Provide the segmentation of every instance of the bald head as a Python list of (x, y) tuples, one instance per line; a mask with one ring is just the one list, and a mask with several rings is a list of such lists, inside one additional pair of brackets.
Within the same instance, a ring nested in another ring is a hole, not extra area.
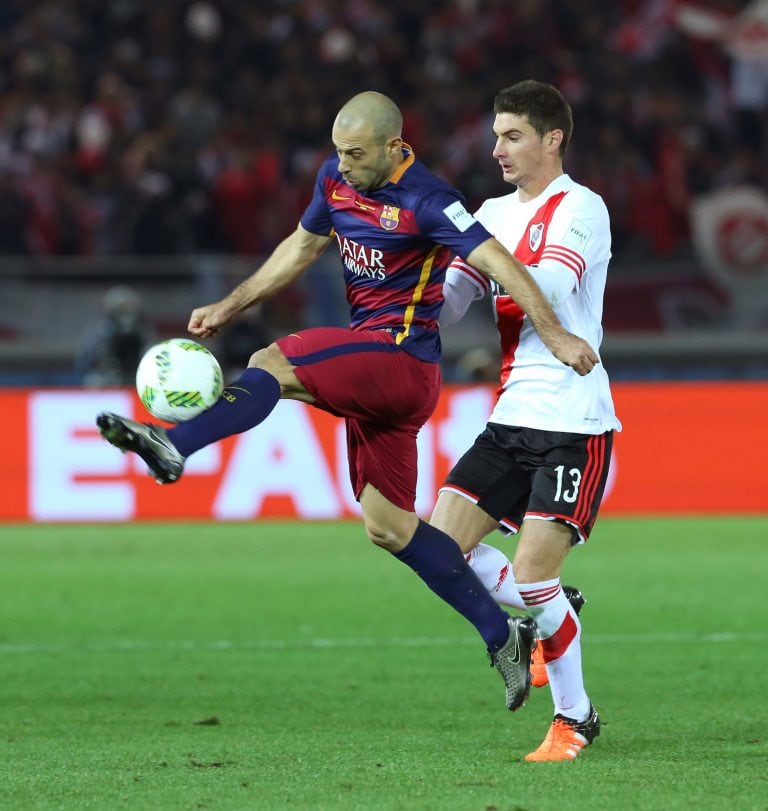
[(388, 183), (396, 169), (403, 163), (402, 116), (396, 104), (388, 97), (378, 92), (366, 91), (353, 97), (340, 109), (333, 124), (332, 137), (339, 160), (339, 171), (347, 184), (358, 191), (375, 190)]
[(374, 91), (366, 91), (356, 95), (344, 104), (337, 115), (334, 126), (347, 132), (356, 132), (367, 131), (378, 141), (382, 143), (393, 138), (402, 138), (402, 115), (398, 107), (389, 97)]

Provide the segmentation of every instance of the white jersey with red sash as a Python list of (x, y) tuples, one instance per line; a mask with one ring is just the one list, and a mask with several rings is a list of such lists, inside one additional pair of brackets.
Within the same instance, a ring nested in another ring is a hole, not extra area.
[[(601, 196), (561, 174), (534, 200), (520, 202), (518, 192), (485, 201), (474, 216), (513, 254), (528, 267), (565, 328), (588, 341), (598, 354), (602, 336), (602, 307), (610, 249), (610, 218)], [(482, 274), (458, 257), (448, 268), (444, 289), (446, 299), (444, 323), (460, 317), (473, 299), (481, 298), (491, 288), (502, 351), (501, 388), (489, 422), (553, 431), (593, 434), (622, 429), (614, 411), (607, 373), (600, 363), (587, 376), (581, 376), (560, 362), (545, 346), (527, 318), (505, 291), (497, 288)]]

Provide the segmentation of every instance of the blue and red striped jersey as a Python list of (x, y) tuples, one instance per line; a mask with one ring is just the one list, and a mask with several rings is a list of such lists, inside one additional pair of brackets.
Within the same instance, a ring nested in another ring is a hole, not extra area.
[(441, 354), (438, 319), (443, 303), (443, 283), (446, 270), (455, 254), (465, 258), (492, 235), (465, 209), (462, 194), (428, 170), (407, 147), (404, 161), (387, 184), (379, 189), (360, 193), (346, 184), (338, 170), (338, 157), (334, 155), (325, 162), (318, 172), (313, 198), (301, 218), (301, 226), (311, 233), (336, 236), (343, 264), (347, 299), (350, 306), (350, 327), (356, 330), (391, 329), (401, 347), (422, 360), (438, 362)]

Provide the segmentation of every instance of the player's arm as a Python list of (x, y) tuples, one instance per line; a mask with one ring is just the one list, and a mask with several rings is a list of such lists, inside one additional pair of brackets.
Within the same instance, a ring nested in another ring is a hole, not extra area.
[[(484, 297), (490, 289), (490, 283), (488, 277), (478, 271), (457, 256), (448, 268), (443, 286), (444, 302), (439, 321), (441, 325), (453, 324), (463, 318), (471, 303)], [(573, 292), (577, 285), (579, 277), (572, 268), (568, 267), (557, 261), (545, 260), (536, 267), (526, 266), (552, 308), (556, 310)]]
[(584, 276), (591, 272), (590, 268), (603, 266), (610, 257), (610, 218), (604, 203), (597, 195), (580, 187), (568, 193), (556, 210), (551, 220), (537, 266), (529, 269), (538, 285), (553, 308), (559, 307), (569, 296), (580, 288)]
[(559, 360), (582, 375), (586, 374), (599, 362), (596, 354), (587, 342), (564, 329), (542, 292), (525, 266), (515, 258), (493, 237), (479, 244), (466, 258), (467, 262), (491, 278), (510, 295), (526, 314), (544, 343)]
[(558, 262), (545, 259), (537, 266), (528, 269), (550, 305), (555, 309), (562, 305), (574, 291), (578, 282), (578, 278), (572, 269), (564, 266)]
[(442, 326), (456, 323), (463, 318), (471, 303), (484, 297), (490, 287), (488, 277), (473, 268), (459, 257), (455, 257), (451, 264), (447, 269), (443, 287), (444, 303), (440, 314), (439, 321)]
[(240, 284), (221, 301), (192, 310), (187, 330), (198, 337), (210, 337), (239, 313), (258, 303), (270, 298), (282, 290), (307, 270), (327, 246), (332, 237), (311, 233), (298, 224), (295, 231), (281, 242), (258, 270)]

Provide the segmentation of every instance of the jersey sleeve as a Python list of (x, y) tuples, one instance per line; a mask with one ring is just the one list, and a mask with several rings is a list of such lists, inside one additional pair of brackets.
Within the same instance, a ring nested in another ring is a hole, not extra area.
[(444, 302), (440, 317), (440, 323), (444, 325), (458, 322), (464, 315), (472, 302), (482, 298), (490, 287), (490, 282), (484, 275), (460, 258), (456, 257), (447, 269), (443, 288)]
[(580, 285), (583, 276), (590, 266), (607, 260), (610, 256), (610, 224), (607, 210), (601, 198), (587, 189), (576, 189), (568, 193), (555, 212), (547, 232), (546, 241), (535, 276), (543, 290), (545, 279), (559, 290), (561, 295), (564, 287), (569, 289), (566, 293)]
[[(455, 256), (447, 270), (443, 290), (445, 300), (439, 322), (444, 325), (458, 322), (464, 315), (472, 302), (483, 298), (490, 289), (490, 279), (459, 256)], [(484, 226), (484, 202), (474, 216)]]
[(460, 196), (446, 191), (435, 191), (424, 196), (417, 205), (415, 211), (417, 224), (424, 235), (436, 243), (447, 247), (460, 257), (466, 258), (477, 247), (492, 236), (487, 230), (466, 208)]
[(317, 174), (312, 198), (300, 219), (301, 226), (307, 231), (314, 234), (325, 236), (333, 235), (333, 228), (331, 216), (325, 193), (326, 163), (320, 169)]
[[(477, 299), (481, 298), (490, 290), (491, 284), (489, 278), (484, 274), (459, 256), (456, 256), (450, 266), (449, 271), (454, 279), (460, 275), (465, 277), (467, 281), (471, 282), (476, 288), (474, 298)], [(485, 227), (490, 235), (492, 232), (492, 228), (489, 222), (489, 208), (488, 201), (483, 202), (474, 215), (475, 219)]]

